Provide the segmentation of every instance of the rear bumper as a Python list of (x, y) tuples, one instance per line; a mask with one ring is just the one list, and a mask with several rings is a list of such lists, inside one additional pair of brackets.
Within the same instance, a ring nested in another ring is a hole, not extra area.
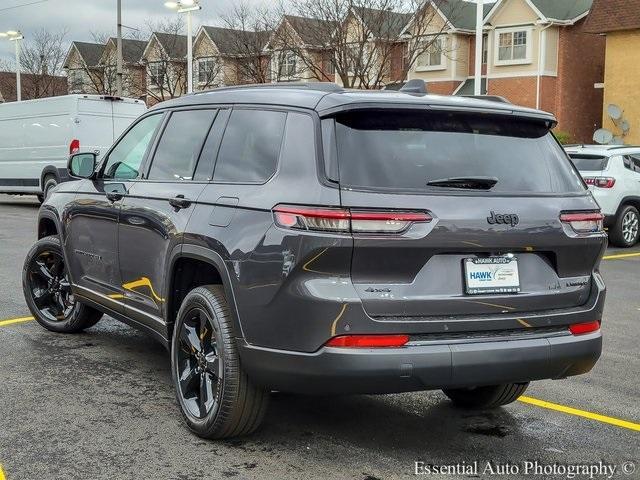
[(275, 390), (300, 393), (320, 394), (390, 393), (448, 388), (457, 388), (547, 379), (556, 379), (585, 373), (591, 370), (601, 354), (602, 338), (599, 332), (578, 336), (569, 335), (530, 339), (448, 344), (416, 345), (399, 348), (369, 349), (322, 348), (314, 354), (261, 348), (241, 343), (240, 348), (243, 367), (254, 381)]

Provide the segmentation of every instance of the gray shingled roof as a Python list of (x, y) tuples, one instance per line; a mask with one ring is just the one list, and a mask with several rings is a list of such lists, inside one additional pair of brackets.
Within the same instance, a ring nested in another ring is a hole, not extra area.
[(587, 12), (592, 6), (593, 0), (531, 0), (532, 2), (545, 17), (557, 20), (571, 20)]
[(335, 22), (324, 20), (289, 15), (285, 15), (284, 18), (291, 26), (306, 45), (314, 46), (318, 44), (319, 38), (323, 35), (329, 35), (334, 31), (337, 26)]
[[(454, 95), (460, 96), (469, 95), (474, 95), (475, 91), (475, 78), (468, 78), (459, 89)], [(487, 80), (484, 76), (481, 80), (481, 90), (482, 94), (487, 94)]]
[[(443, 14), (455, 28), (466, 30), (475, 30), (476, 20), (476, 5), (468, 1), (460, 0), (439, 0), (435, 4)], [(495, 4), (495, 2), (490, 3), (484, 2), (483, 15), (485, 17)]]
[[(126, 63), (137, 63), (140, 61), (145, 49), (148, 42), (139, 40), (127, 39), (122, 39), (123, 57), (123, 61)], [(114, 43), (114, 45), (117, 45), (117, 38), (113, 37), (109, 41)]]
[(400, 13), (388, 10), (381, 10), (363, 7), (354, 7), (354, 11), (375, 37), (380, 38), (395, 38), (400, 34), (411, 18), (413, 14)]
[(270, 32), (258, 32), (246, 31), (217, 27), (203, 26), (203, 28), (217, 47), (221, 55), (245, 55), (249, 52), (247, 50), (253, 47), (260, 52), (268, 40)]
[(187, 35), (180, 35), (158, 32), (154, 32), (154, 34), (170, 59), (181, 59), (186, 58), (187, 50)]
[(91, 67), (98, 65), (100, 59), (104, 51), (105, 45), (101, 44), (74, 41), (73, 44), (76, 48), (80, 54), (87, 66)]

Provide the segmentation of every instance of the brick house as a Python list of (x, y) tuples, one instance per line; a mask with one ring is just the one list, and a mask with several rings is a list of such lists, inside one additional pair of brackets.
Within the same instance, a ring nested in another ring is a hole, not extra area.
[(263, 51), (271, 32), (257, 32), (207, 26), (202, 26), (194, 38), (194, 91), (222, 86), (251, 83), (265, 83), (269, 81), (269, 58)]
[[(617, 136), (621, 136), (624, 142), (628, 144), (640, 144), (640, 90), (637, 70), (640, 65), (640, 0), (595, 0), (592, 9), (585, 26), (586, 31), (596, 34), (604, 34), (606, 41), (606, 54), (604, 84), (604, 100), (602, 112), (602, 127), (610, 130)], [(610, 117), (607, 107), (612, 104), (617, 105), (623, 112), (623, 118), (615, 121)], [(627, 121), (628, 129), (623, 128), (622, 119)]]
[(146, 87), (147, 95), (147, 104), (150, 106), (162, 101), (179, 97), (187, 92), (187, 36), (169, 33), (154, 32), (148, 42), (142, 56), (142, 62), (145, 66)]
[(538, 108), (554, 113), (559, 121), (557, 131), (567, 132), (572, 142), (590, 142), (594, 132), (601, 124), (602, 91), (594, 88), (594, 84), (603, 82), (605, 45), (604, 38), (585, 31), (585, 22), (592, 4), (591, 0), (498, 0), (485, 18), (485, 28), (488, 33), (487, 94), (503, 96), (517, 104)]
[[(145, 99), (146, 95), (146, 81), (145, 68), (141, 61), (147, 42), (145, 41), (130, 39), (122, 39), (123, 73), (122, 80), (123, 96), (131, 98)], [(99, 93), (113, 95), (117, 94), (117, 38), (110, 38), (105, 45), (103, 53), (98, 63), (101, 68), (103, 83), (103, 91)]]
[(73, 41), (71, 44), (63, 65), (67, 73), (68, 89), (70, 94), (79, 93), (91, 94), (102, 93), (103, 85), (102, 69), (99, 64), (101, 58), (104, 52), (105, 45), (96, 43), (82, 42)]
[(331, 50), (326, 47), (328, 36), (332, 34), (336, 27), (336, 23), (318, 19), (289, 15), (285, 15), (271, 35), (264, 48), (264, 52), (270, 59), (270, 77), (272, 82), (287, 81), (335, 81), (335, 76)]
[[(38, 75), (21, 73), (21, 96), (22, 100), (28, 100), (40, 98), (64, 95), (68, 94), (67, 87), (67, 78), (63, 76), (43, 75)], [(16, 89), (16, 76), (15, 72), (0, 72), (0, 103), (9, 102), (13, 102), (17, 100)]]

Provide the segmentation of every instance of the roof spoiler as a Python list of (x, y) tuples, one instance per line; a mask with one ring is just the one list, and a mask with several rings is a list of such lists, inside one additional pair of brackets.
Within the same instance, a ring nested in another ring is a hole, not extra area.
[(468, 98), (472, 98), (482, 100), (492, 101), (501, 103), (510, 104), (512, 103), (504, 97), (495, 95), (462, 95), (462, 97)]

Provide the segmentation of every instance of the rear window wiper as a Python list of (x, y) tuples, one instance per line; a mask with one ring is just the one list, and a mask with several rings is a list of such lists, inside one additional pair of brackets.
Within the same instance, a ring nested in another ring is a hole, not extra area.
[(432, 180), (427, 182), (427, 186), (450, 188), (484, 190), (489, 190), (495, 186), (498, 182), (498, 179), (494, 177), (483, 177), (480, 176), (476, 177), (454, 177)]

